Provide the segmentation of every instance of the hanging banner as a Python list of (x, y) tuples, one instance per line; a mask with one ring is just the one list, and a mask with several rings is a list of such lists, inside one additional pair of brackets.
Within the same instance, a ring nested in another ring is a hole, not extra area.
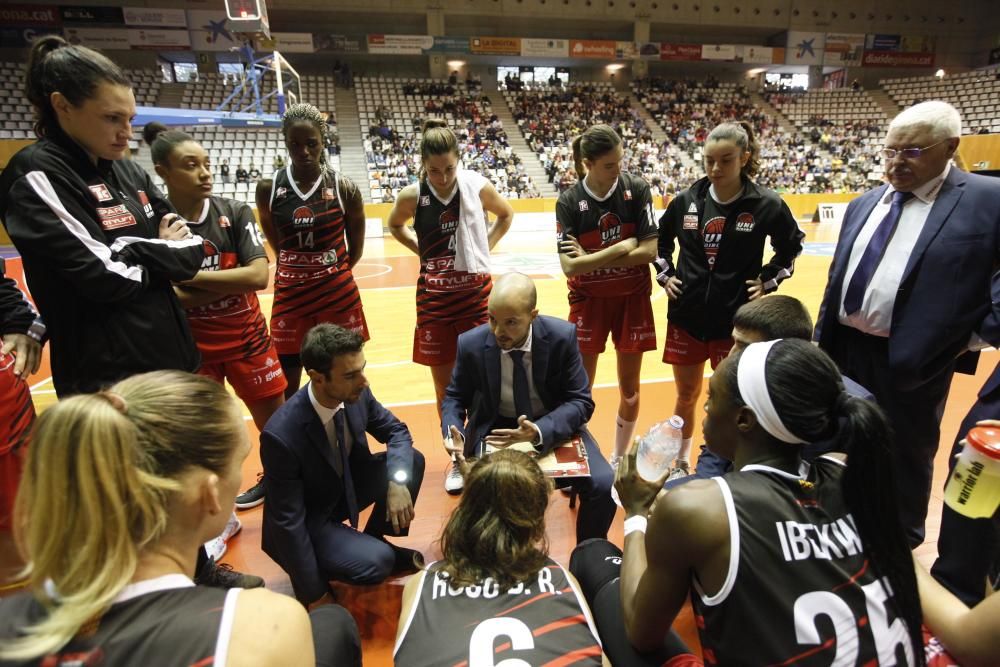
[(256, 46), (258, 50), (267, 51), (272, 51), (276, 50), (282, 53), (314, 53), (312, 33), (272, 32), (270, 39), (262, 38), (256, 40)]
[(65, 39), (72, 44), (85, 46), (94, 49), (129, 50), (131, 46), (128, 29), (102, 28), (87, 28), (65, 27), (64, 32)]
[(767, 47), (752, 45), (736, 46), (736, 61), (750, 64), (772, 64), (774, 55), (772, 47)]
[(822, 65), (823, 57), (826, 33), (799, 31), (789, 31), (787, 36), (785, 65)]
[(824, 59), (824, 65), (844, 67), (861, 65), (865, 44), (865, 34), (827, 33), (825, 42)]
[(40, 26), (58, 26), (61, 22), (61, 17), (56, 7), (43, 5), (28, 5), (17, 4), (13, 5), (0, 5), (0, 25), (9, 25), (17, 27)]
[(521, 38), (505, 37), (470, 37), (470, 49), (473, 54), (514, 55), (521, 55)]
[(339, 34), (322, 33), (324, 34), (314, 34), (313, 39), (314, 44), (317, 51), (330, 52), (353, 53), (361, 52), (364, 50), (361, 39), (356, 37)]
[(192, 46), (188, 31), (182, 30), (131, 29), (127, 31), (131, 48), (143, 50), (191, 50)]
[(736, 47), (733, 45), (711, 44), (702, 45), (701, 59), (706, 60), (712, 60), (731, 61), (736, 59)]
[(935, 54), (931, 53), (901, 53), (885, 51), (866, 51), (864, 52), (862, 64), (865, 67), (933, 67), (935, 60)]
[(570, 40), (570, 57), (579, 58), (595, 58), (612, 60), (616, 58), (616, 42), (608, 40)]
[(562, 39), (542, 39), (522, 38), (520, 41), (520, 55), (526, 57), (559, 57), (563, 58), (568, 57), (569, 49), (569, 44), (568, 40)]
[(901, 36), (893, 34), (866, 34), (865, 50), (870, 51), (900, 51)]
[(62, 30), (57, 27), (19, 26), (0, 26), (0, 41), (6, 48), (22, 48), (31, 46), (34, 41), (40, 36), (48, 34), (62, 34)]
[(122, 8), (118, 7), (63, 6), (59, 10), (63, 23), (90, 24), (107, 24), (120, 25), (124, 24), (124, 17)]
[(133, 26), (164, 27), (181, 27), (185, 29), (188, 25), (184, 9), (153, 9), (137, 7), (124, 7), (124, 18), (126, 25)]
[(660, 60), (669, 61), (697, 61), (701, 60), (702, 47), (700, 45), (688, 44), (681, 44), (661, 43), (660, 48)]
[(432, 48), (434, 43), (433, 37), (426, 35), (406, 35), (368, 34), (367, 39), (368, 53), (381, 54), (399, 54), (420, 55), (426, 50)]
[(235, 32), (233, 22), (229, 20), (224, 7), (216, 11), (192, 10), (187, 10), (187, 24), (189, 28), (189, 37), (191, 45), (196, 51), (204, 51), (225, 52), (240, 48), (244, 42), (244, 37), (239, 33)]
[(449, 53), (466, 54), (470, 53), (469, 42), (469, 38), (462, 38), (434, 36), (432, 48), (424, 50), (425, 53)]

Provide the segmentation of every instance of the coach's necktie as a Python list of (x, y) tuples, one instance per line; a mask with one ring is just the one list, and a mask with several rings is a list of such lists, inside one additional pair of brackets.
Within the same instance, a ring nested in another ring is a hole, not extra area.
[(892, 203), (889, 211), (877, 226), (874, 233), (868, 243), (848, 285), (844, 300), (844, 306), (847, 315), (852, 315), (861, 308), (866, 290), (886, 249), (889, 240), (900, 218), (904, 204), (915, 195), (911, 192), (894, 191), (892, 198)]
[(351, 527), (358, 528), (359, 513), (353, 478), (351, 472), (347, 444), (344, 409), (336, 411), (333, 421), (334, 421), (339, 453), (342, 464), (342, 476)]
[(508, 354), (513, 363), (513, 393), (516, 416), (525, 415), (529, 421), (534, 419), (530, 396), (530, 390), (526, 371), (523, 361), (524, 350), (513, 350)]

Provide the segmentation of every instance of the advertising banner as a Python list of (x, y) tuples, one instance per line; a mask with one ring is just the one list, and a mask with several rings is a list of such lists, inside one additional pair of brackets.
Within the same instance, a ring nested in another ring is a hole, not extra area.
[(702, 49), (701, 45), (689, 44), (681, 44), (661, 43), (660, 60), (669, 61), (700, 61)]
[(751, 64), (772, 64), (774, 56), (772, 47), (766, 47), (753, 45), (736, 46), (736, 59), (741, 62)]
[(187, 27), (188, 23), (184, 9), (153, 9), (137, 7), (124, 7), (124, 17), (126, 25), (133, 26), (164, 27)]
[(313, 40), (316, 51), (330, 52), (353, 53), (363, 52), (364, 47), (360, 38), (340, 34), (322, 33), (313, 34)]
[(823, 57), (825, 41), (825, 33), (801, 31), (789, 31), (787, 35), (785, 64), (794, 65), (822, 65)]
[(130, 45), (132, 49), (173, 51), (180, 50), (191, 50), (192, 44), (188, 31), (184, 30), (142, 29), (131, 29), (127, 31)]
[(120, 25), (124, 24), (124, 16), (122, 8), (118, 7), (63, 6), (59, 8), (63, 23), (92, 24), (109, 24)]
[(38, 37), (47, 34), (62, 34), (62, 30), (58, 27), (48, 26), (0, 26), (0, 43), (9, 48), (22, 48), (30, 46)]
[(313, 43), (313, 37), (311, 33), (277, 32), (272, 32), (270, 39), (263, 38), (256, 40), (256, 46), (258, 50), (269, 51), (277, 50), (282, 53), (310, 53), (314, 52)]
[(57, 8), (53, 6), (40, 5), (12, 4), (10, 5), (0, 5), (0, 25), (7, 25), (24, 27), (31, 26), (47, 26), (54, 27), (60, 25), (61, 17)]
[(224, 6), (215, 11), (193, 10), (187, 10), (187, 24), (190, 30), (189, 40), (193, 49), (199, 51), (206, 51), (225, 52), (242, 46), (243, 38), (236, 31), (235, 23), (228, 18)]
[(433, 37), (426, 35), (402, 35), (380, 34), (368, 34), (367, 39), (368, 53), (381, 54), (400, 54), (421, 55), (425, 50), (432, 49), (434, 42)]
[(712, 44), (702, 45), (702, 51), (701, 56), (703, 60), (716, 60), (731, 61), (736, 59), (736, 48), (734, 45)]
[(907, 53), (883, 51), (867, 51), (864, 52), (862, 65), (865, 67), (933, 67), (935, 60), (935, 54), (931, 53)]
[(595, 58), (612, 60), (616, 58), (616, 42), (608, 40), (570, 40), (569, 44), (570, 48), (570, 57), (579, 58)]
[(865, 44), (865, 34), (838, 33), (826, 33), (824, 57), (824, 65), (847, 67), (861, 65)]
[(505, 37), (470, 37), (470, 49), (473, 54), (516, 55), (521, 55), (521, 38)]
[(95, 49), (129, 50), (131, 46), (129, 38), (129, 30), (112, 28), (66, 27), (64, 31), (64, 36), (71, 44), (80, 45)]
[(435, 36), (433, 39), (433, 46), (429, 49), (425, 50), (426, 53), (447, 53), (466, 54), (470, 53), (469, 40), (467, 37), (458, 38), (452, 37)]
[(567, 40), (563, 39), (543, 39), (521, 38), (521, 46), (520, 55), (526, 57), (555, 57), (564, 58), (568, 56), (569, 50), (569, 44)]

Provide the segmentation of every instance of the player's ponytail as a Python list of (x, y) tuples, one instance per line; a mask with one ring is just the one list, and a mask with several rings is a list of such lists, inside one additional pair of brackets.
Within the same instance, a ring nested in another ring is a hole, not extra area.
[(234, 402), (222, 385), (203, 377), (177, 371), (162, 371), (133, 376), (100, 393), (74, 396), (51, 406), (38, 418), (15, 508), (15, 529), (29, 561), (26, 572), (33, 595), (49, 612), (43, 620), (24, 629), (25, 634), (0, 646), (0, 660), (28, 660), (62, 648), (87, 624), (98, 620), (133, 577), (142, 553), (154, 546), (171, 528), (171, 496), (183, 490), (182, 475), (195, 468), (204, 468), (222, 477), (230, 468), (236, 447), (247, 437)]
[(426, 162), (430, 157), (439, 155), (452, 154), (456, 159), (460, 159), (460, 152), (458, 139), (445, 120), (441, 119), (427, 119), (423, 124), (419, 148), (421, 156), (421, 165), (418, 177), (422, 181), (426, 175)]
[(584, 158), (593, 162), (622, 144), (622, 139), (614, 129), (607, 125), (594, 125), (587, 129), (584, 133), (573, 140), (572, 146), (575, 169), (578, 176), (581, 180), (586, 176), (587, 171), (583, 162)]
[(159, 123), (151, 123), (143, 128), (143, 139), (150, 146), (152, 162), (157, 165), (169, 168), (169, 159), (174, 150), (178, 145), (188, 142), (194, 142), (194, 138), (181, 130), (171, 130)]

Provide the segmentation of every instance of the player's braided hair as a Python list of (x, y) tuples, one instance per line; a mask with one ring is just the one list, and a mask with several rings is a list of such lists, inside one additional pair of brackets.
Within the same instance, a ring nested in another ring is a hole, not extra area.
[(306, 121), (314, 124), (322, 136), (326, 135), (327, 124), (318, 108), (313, 105), (305, 103), (298, 103), (289, 107), (282, 117), (282, 133), (286, 137), (291, 126), (298, 122)]

